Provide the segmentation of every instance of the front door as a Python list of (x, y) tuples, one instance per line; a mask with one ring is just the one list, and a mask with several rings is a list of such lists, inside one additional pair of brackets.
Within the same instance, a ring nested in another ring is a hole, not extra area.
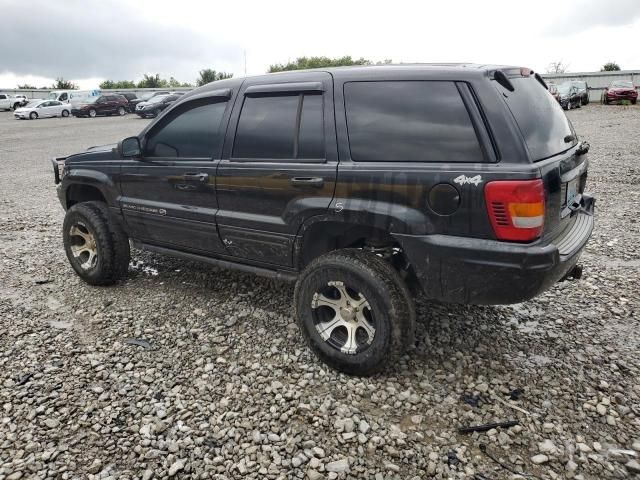
[(203, 254), (224, 252), (216, 227), (215, 218), (218, 206), (215, 191), (215, 175), (221, 152), (224, 129), (228, 116), (230, 91), (226, 90), (180, 104), (142, 135), (143, 158), (124, 160), (121, 175), (121, 196), (120, 203), (127, 225), (135, 239), (148, 243)]
[(303, 222), (311, 216), (325, 213), (333, 197), (337, 170), (337, 156), (332, 94), (332, 77), (323, 71), (296, 76), (295, 82), (282, 83), (272, 79), (246, 79), (235, 105), (225, 143), (223, 158), (218, 167), (216, 180), (219, 209), (217, 220), (220, 235), (229, 255), (273, 265), (291, 266), (294, 240)]

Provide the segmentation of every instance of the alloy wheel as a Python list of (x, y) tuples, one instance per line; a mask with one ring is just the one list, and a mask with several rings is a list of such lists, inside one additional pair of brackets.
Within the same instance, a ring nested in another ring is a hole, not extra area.
[(339, 281), (329, 281), (326, 286), (314, 293), (311, 305), (313, 312), (315, 328), (322, 339), (332, 347), (345, 354), (354, 355), (367, 349), (374, 339), (376, 333), (374, 316), (371, 306), (363, 294)]
[(96, 266), (98, 258), (98, 253), (96, 241), (94, 236), (84, 223), (80, 222), (74, 223), (69, 230), (69, 234), (71, 241), (70, 249), (73, 256), (77, 261), (79, 266), (84, 270), (90, 270)]

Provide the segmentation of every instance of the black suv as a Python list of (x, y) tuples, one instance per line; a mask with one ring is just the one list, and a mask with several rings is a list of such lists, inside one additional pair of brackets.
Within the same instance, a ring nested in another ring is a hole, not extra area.
[(585, 191), (588, 143), (579, 141), (573, 127), (538, 75), (524, 68), (465, 65), (415, 65), (342, 68), (283, 73), (214, 82), (186, 94), (135, 137), (53, 161), (59, 198), (66, 212), (63, 228), (64, 247), (71, 265), (80, 277), (92, 285), (112, 284), (127, 273), (131, 245), (141, 249), (296, 282), (293, 302), (300, 327), (311, 348), (330, 366), (352, 374), (371, 374), (412, 343), (415, 321), (414, 296), (421, 290), (428, 299), (467, 304), (503, 304), (529, 300), (565, 277), (579, 275), (578, 259), (593, 229), (593, 200)]
[(154, 96), (147, 101), (140, 102), (136, 106), (135, 113), (142, 118), (155, 117), (159, 115), (164, 110), (181, 97), (184, 93), (174, 93), (174, 94)]

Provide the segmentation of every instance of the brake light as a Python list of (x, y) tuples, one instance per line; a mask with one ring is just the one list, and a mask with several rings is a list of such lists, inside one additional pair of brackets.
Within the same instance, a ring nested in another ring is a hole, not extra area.
[(521, 180), (493, 181), (486, 184), (484, 192), (488, 213), (495, 235), (499, 240), (524, 242), (534, 240), (540, 236), (543, 230), (545, 209), (544, 196), (544, 186), (541, 179), (534, 180)]

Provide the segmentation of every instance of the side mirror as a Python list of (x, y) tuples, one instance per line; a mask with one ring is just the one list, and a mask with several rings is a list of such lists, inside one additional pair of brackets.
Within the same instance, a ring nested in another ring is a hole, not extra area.
[(118, 143), (118, 152), (121, 157), (125, 158), (140, 157), (142, 151), (140, 142), (139, 138), (134, 136), (126, 138)]

